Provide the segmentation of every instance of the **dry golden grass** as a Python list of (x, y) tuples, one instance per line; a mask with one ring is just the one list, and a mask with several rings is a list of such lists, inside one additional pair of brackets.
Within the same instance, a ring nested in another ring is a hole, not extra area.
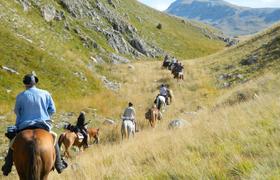
[[(70, 167), (61, 175), (52, 172), (49, 179), (279, 179), (280, 175), (279, 168), (280, 134), (279, 117), (280, 113), (279, 90), (280, 81), (279, 75), (268, 72), (264, 75), (245, 84), (227, 89), (217, 89), (215, 82), (204, 63), (205, 59), (198, 59), (184, 62), (186, 69), (184, 82), (177, 83), (172, 77), (169, 71), (160, 69), (161, 62), (144, 62), (134, 63), (135, 70), (130, 70), (127, 65), (122, 65), (111, 67), (111, 75), (118, 79), (122, 82), (122, 88), (118, 96), (125, 102), (131, 101), (135, 104), (137, 112), (137, 120), (141, 127), (141, 132), (137, 133), (135, 138), (128, 141), (120, 141), (120, 125), (113, 127), (102, 126), (101, 131), (101, 145), (93, 146), (70, 161)], [(169, 84), (175, 95), (175, 103), (168, 107), (163, 120), (155, 129), (151, 129), (144, 117), (145, 110), (152, 105), (154, 98), (157, 94), (159, 85), (164, 82)], [(185, 119), (192, 124), (188, 127), (178, 130), (168, 130), (167, 127), (170, 120), (178, 118)], [(246, 92), (255, 95), (245, 101), (241, 101), (234, 95), (239, 92)], [(121, 110), (113, 109), (119, 116), (127, 104), (122, 104)], [(232, 104), (225, 104), (229, 99), (237, 102)], [(198, 106), (203, 108), (197, 111)], [(84, 104), (91, 100), (85, 100)]]

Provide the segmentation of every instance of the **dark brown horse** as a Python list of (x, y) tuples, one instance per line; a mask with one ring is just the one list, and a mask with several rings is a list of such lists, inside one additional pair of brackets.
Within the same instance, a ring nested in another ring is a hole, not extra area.
[(51, 170), (53, 169), (55, 161), (55, 157), (54, 138), (48, 131), (41, 129), (36, 129), (32, 130), (25, 130), (19, 133), (16, 137), (12, 146), (13, 152), (13, 158), (20, 180), (44, 180), (48, 179), (48, 176)]
[(75, 132), (67, 131), (60, 135), (60, 136), (58, 140), (58, 144), (60, 148), (63, 143), (65, 148), (64, 155), (65, 157), (70, 158), (71, 158), (71, 156), (69, 150), (72, 146), (75, 146), (79, 148), (79, 150), (83, 150), (80, 148), (84, 147), (85, 149), (85, 145), (84, 143), (81, 139), (80, 140), (78, 136)]

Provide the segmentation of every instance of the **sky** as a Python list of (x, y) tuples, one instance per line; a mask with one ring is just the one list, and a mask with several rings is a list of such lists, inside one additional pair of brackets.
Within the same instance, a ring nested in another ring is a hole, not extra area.
[[(279, 7), (280, 9), (280, 0), (224, 0), (229, 2), (231, 2), (230, 3), (242, 6), (258, 8), (263, 7)], [(176, 0), (138, 0), (141, 2), (150, 6), (154, 8), (163, 11), (161, 10), (166, 10), (171, 3), (175, 1)]]

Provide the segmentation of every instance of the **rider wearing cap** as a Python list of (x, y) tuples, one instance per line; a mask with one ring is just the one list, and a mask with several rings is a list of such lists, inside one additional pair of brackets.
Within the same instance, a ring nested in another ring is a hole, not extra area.
[[(25, 86), (26, 90), (17, 95), (16, 100), (14, 111), (16, 115), (16, 122), (15, 126), (17, 127), (17, 132), (30, 128), (38, 128), (46, 130), (50, 132), (52, 127), (51, 117), (56, 111), (54, 102), (49, 92), (39, 89), (35, 86), (39, 80), (35, 75), (31, 74), (26, 74), (23, 79), (23, 83)], [(7, 176), (11, 171), (13, 163), (13, 152), (11, 148), (9, 148), (8, 153), (5, 159), (5, 163), (2, 168), (3, 175)], [(55, 167), (58, 173), (60, 173), (67, 167), (67, 163), (62, 160), (60, 154), (58, 144), (55, 145), (56, 156)]]

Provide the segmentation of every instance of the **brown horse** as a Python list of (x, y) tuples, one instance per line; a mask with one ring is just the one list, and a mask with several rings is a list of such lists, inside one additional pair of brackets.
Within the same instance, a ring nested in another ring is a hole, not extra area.
[(20, 180), (47, 180), (49, 173), (53, 169), (55, 161), (55, 157), (54, 138), (48, 131), (41, 129), (28, 130), (30, 129), (21, 132), (17, 135), (12, 146), (13, 152), (13, 158)]
[(92, 144), (98, 144), (100, 140), (99, 137), (99, 128), (88, 128), (87, 130), (89, 135), (90, 141), (94, 143)]
[(167, 99), (166, 104), (169, 105), (174, 101), (174, 97), (173, 92), (171, 89), (168, 89), (167, 92)]
[(159, 112), (160, 113), (155, 104), (151, 109), (150, 108), (146, 114), (145, 113), (145, 118), (148, 119), (152, 128), (155, 128), (156, 124), (156, 121), (159, 120), (160, 120), (160, 116)]
[(58, 140), (58, 144), (60, 148), (63, 143), (65, 148), (64, 155), (65, 157), (70, 158), (71, 158), (71, 156), (69, 152), (69, 149), (73, 146), (75, 146), (79, 148), (79, 150), (83, 150), (81, 149), (83, 146), (85, 150), (85, 145), (82, 140), (80, 140), (78, 136), (75, 132), (67, 131), (60, 135), (60, 136)]

